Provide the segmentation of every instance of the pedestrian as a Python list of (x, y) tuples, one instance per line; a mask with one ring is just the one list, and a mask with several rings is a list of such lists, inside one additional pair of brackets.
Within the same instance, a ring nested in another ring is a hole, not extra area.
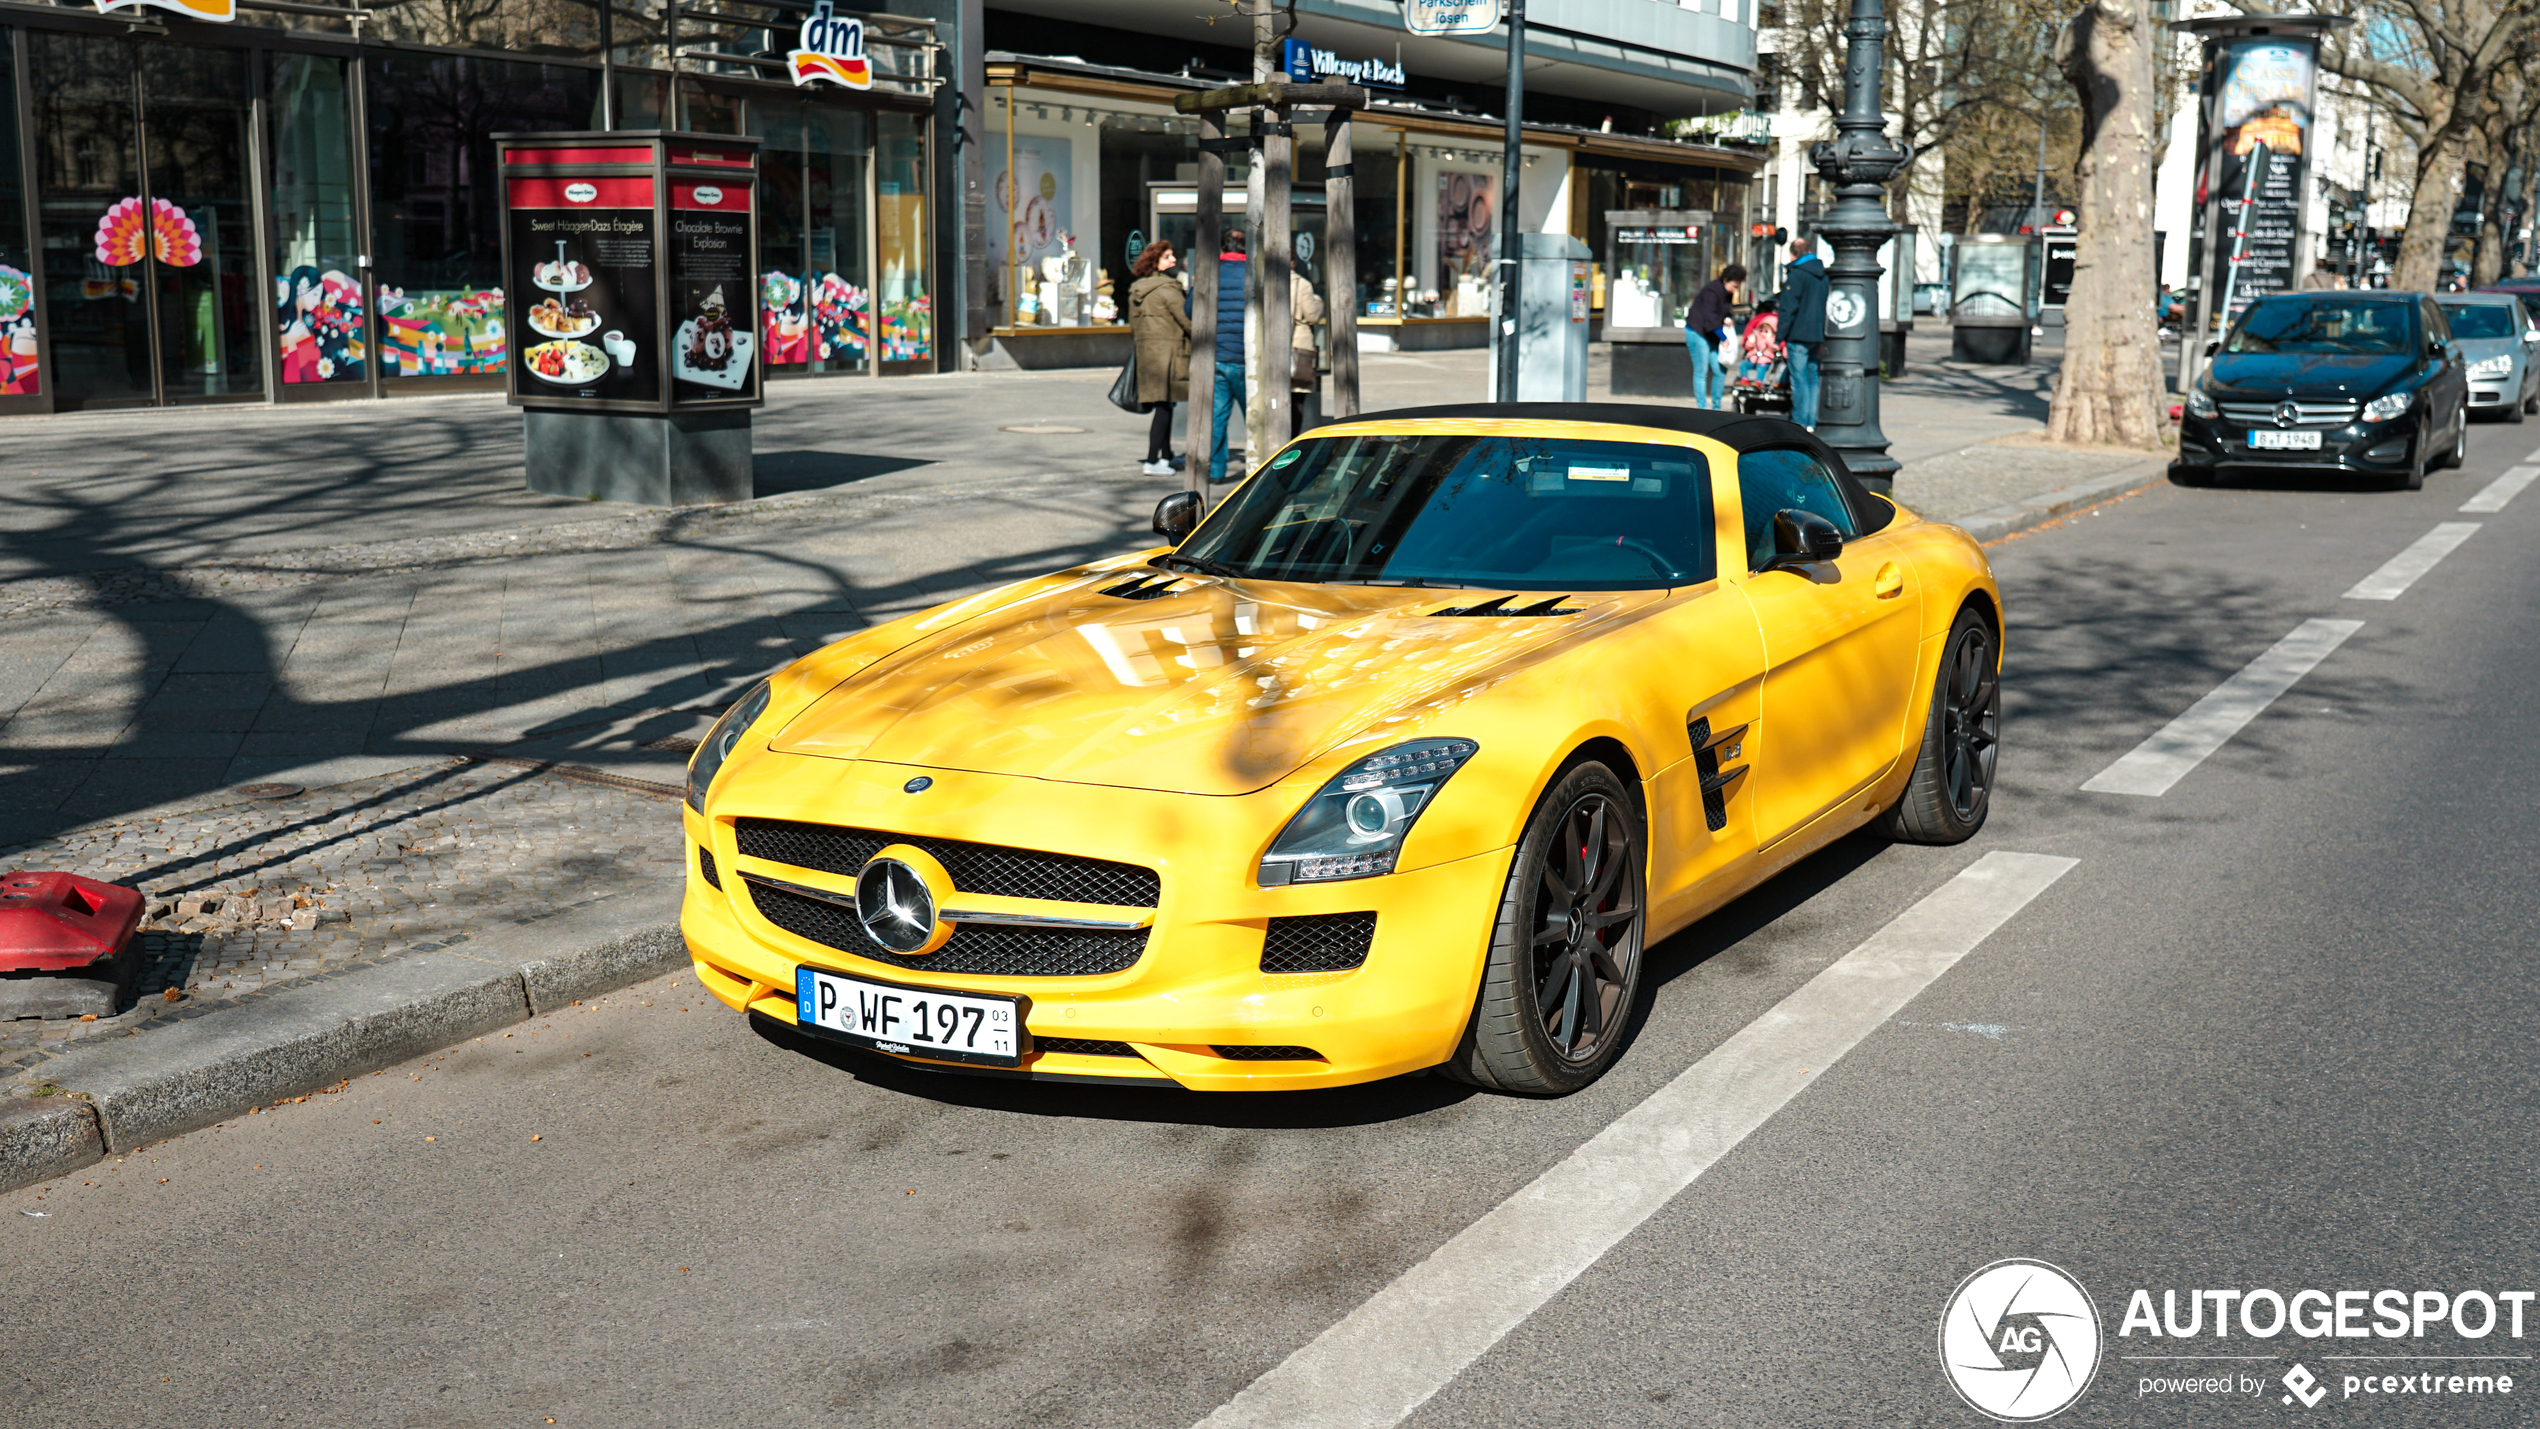
[(1152, 417), (1146, 456), (1140, 470), (1147, 475), (1167, 475), (1182, 468), (1187, 459), (1170, 452), (1175, 404), (1187, 401), (1191, 350), (1188, 297), (1181, 279), (1174, 275), (1179, 259), (1169, 243), (1159, 239), (1146, 245), (1133, 263), (1129, 321), (1137, 366), (1138, 398)]
[(1761, 382), (1779, 355), (1777, 304), (1774, 298), (1765, 298), (1758, 303), (1742, 334), (1741, 382)]
[(1294, 430), (1300, 434), (1320, 421), (1320, 387), (1317, 356), (1313, 327), (1325, 321), (1326, 308), (1309, 281), (1291, 268), (1291, 309), (1294, 326), (1292, 345), (1292, 390), (1295, 394)]
[(1725, 402), (1725, 379), (1721, 363), (1722, 346), (1733, 344), (1732, 310), (1739, 298), (1748, 273), (1742, 264), (1731, 263), (1698, 292), (1685, 314), (1686, 342), (1692, 369), (1692, 396), (1698, 407), (1718, 410)]
[(1788, 365), (1792, 397), (1792, 420), (1813, 432), (1817, 426), (1819, 397), (1819, 357), (1825, 334), (1824, 322), (1830, 279), (1814, 252), (1813, 238), (1799, 235), (1789, 242), (1790, 263), (1785, 268), (1783, 289), (1779, 295), (1780, 335)]
[[(1248, 400), (1245, 379), (1245, 287), (1247, 279), (1246, 238), (1242, 227), (1232, 227), (1222, 236), (1217, 263), (1217, 321), (1212, 354), (1215, 376), (1212, 410), (1212, 437), (1208, 476), (1211, 483), (1228, 480), (1230, 420), (1240, 421)], [(1185, 312), (1193, 297), (1185, 296)]]

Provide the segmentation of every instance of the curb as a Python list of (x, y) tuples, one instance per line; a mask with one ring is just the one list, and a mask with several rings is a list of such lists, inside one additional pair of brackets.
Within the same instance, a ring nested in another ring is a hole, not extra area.
[(2144, 488), (2165, 477), (2171, 460), (2165, 455), (2016, 502), (1990, 508), (1952, 522), (1968, 532), (1979, 544), (1989, 544), (2044, 524), (2062, 516)]
[(243, 1006), (148, 1034), (72, 1049), (43, 1067), (42, 1079), (68, 1096), (0, 1103), (0, 1191), (14, 1190), (130, 1150), (237, 1116), (254, 1106), (379, 1069), (687, 965), (689, 956), (676, 924), (681, 886), (616, 895), (534, 922), (506, 925), (452, 946), (275, 993)]

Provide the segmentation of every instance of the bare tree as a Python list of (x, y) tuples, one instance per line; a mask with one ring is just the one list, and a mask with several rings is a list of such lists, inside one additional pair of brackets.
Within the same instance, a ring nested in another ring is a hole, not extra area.
[(2164, 384), (2153, 306), (2153, 181), (2158, 103), (2154, 77), (2155, 39), (2149, 0), (2091, 0), (2072, 16), (2056, 40), (2055, 59), (2079, 98), (2083, 119), (2078, 175), (2080, 227), (2086, 241), (2077, 245), (2072, 288), (2065, 308), (2066, 348), (2049, 412), (2049, 440), (2154, 447), (2163, 435), (2158, 405)]

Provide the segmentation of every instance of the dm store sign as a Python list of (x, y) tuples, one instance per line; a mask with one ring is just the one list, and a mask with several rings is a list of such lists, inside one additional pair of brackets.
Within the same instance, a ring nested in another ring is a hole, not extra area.
[(871, 87), (871, 69), (866, 55), (863, 22), (853, 16), (837, 17), (831, 0), (818, 0), (799, 31), (799, 46), (787, 56), (793, 81), (800, 87), (823, 81), (862, 91)]

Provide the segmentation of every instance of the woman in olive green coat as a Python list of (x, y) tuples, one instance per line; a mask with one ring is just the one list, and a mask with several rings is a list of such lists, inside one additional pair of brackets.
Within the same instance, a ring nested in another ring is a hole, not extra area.
[(1173, 273), (1178, 261), (1170, 244), (1160, 240), (1148, 244), (1133, 264), (1128, 317), (1136, 355), (1138, 397), (1152, 417), (1148, 448), (1141, 470), (1148, 475), (1168, 475), (1180, 468), (1183, 459), (1170, 452), (1174, 405), (1188, 400), (1191, 343), (1184, 285)]

